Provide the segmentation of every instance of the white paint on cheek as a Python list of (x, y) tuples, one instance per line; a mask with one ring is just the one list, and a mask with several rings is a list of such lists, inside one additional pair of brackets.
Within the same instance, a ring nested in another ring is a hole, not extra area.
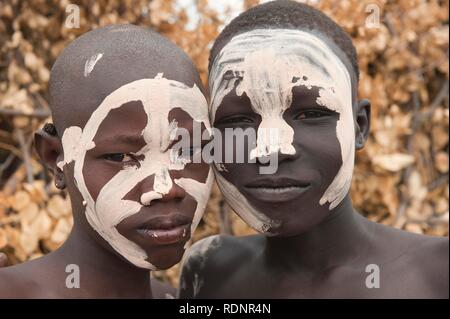
[[(202, 123), (210, 130), (208, 118), (206, 101), (203, 95), (195, 85), (191, 88), (181, 83), (163, 78), (162, 73), (153, 79), (142, 79), (127, 84), (108, 95), (93, 113), (83, 129), (76, 127), (70, 127), (65, 130), (63, 137), (64, 163), (75, 161), (74, 176), (76, 184), (86, 203), (86, 216), (89, 223), (114, 249), (129, 261), (138, 267), (150, 269), (156, 269), (149, 261), (146, 252), (140, 247), (120, 234), (116, 227), (124, 219), (139, 212), (143, 206), (155, 198), (159, 198), (170, 191), (173, 184), (169, 172), (171, 170), (181, 170), (185, 168), (186, 162), (175, 162), (171, 160), (171, 152), (167, 148), (173, 135), (174, 124), (169, 123), (168, 116), (170, 110), (179, 107), (190, 115), (194, 120)], [(140, 163), (139, 168), (135, 166), (128, 166), (123, 168), (102, 187), (95, 202), (87, 189), (83, 173), (86, 151), (93, 146), (93, 140), (99, 127), (110, 111), (130, 101), (142, 101), (147, 118), (147, 124), (142, 134), (146, 144), (137, 154), (143, 155), (144, 159)], [(203, 201), (197, 204), (196, 219), (200, 219), (204, 209), (204, 197), (208, 197), (212, 181), (208, 179), (207, 183), (200, 183), (194, 180), (184, 179), (180, 185), (189, 194), (195, 194), (194, 199)], [(142, 195), (139, 202), (123, 199), (136, 185), (154, 174), (153, 192)], [(205, 192), (201, 198), (200, 194), (201, 191)]]
[(64, 152), (64, 157), (63, 161), (58, 162), (57, 165), (62, 171), (64, 166), (64, 165), (69, 163), (79, 157), (81, 152), (91, 149), (95, 147), (95, 142), (91, 141), (85, 144), (82, 144), (82, 131), (80, 127), (73, 126), (66, 129), (63, 135), (62, 140), (62, 145), (65, 145)]
[[(235, 86), (237, 96), (246, 94), (250, 100), (253, 110), (260, 115), (262, 119), (257, 131), (257, 147), (250, 152), (251, 158), (267, 155), (273, 152), (288, 154), (296, 154), (293, 142), (294, 132), (292, 128), (283, 118), (283, 113), (292, 104), (292, 88), (296, 86), (316, 87), (320, 90), (317, 103), (340, 114), (336, 129), (336, 134), (341, 150), (342, 165), (333, 181), (328, 187), (320, 200), (319, 205), (330, 203), (329, 210), (335, 208), (347, 194), (351, 183), (354, 161), (354, 127), (352, 109), (351, 82), (349, 73), (342, 61), (320, 38), (308, 32), (288, 29), (259, 29), (240, 34), (231, 39), (218, 54), (213, 62), (209, 78), (211, 96), (210, 115), (213, 123), (218, 108), (224, 98)], [(233, 185), (228, 185), (217, 173), (217, 180), (231, 206), (256, 230), (268, 221), (266, 217), (248, 204), (240, 204), (244, 197)], [(278, 129), (278, 139), (271, 139), (267, 131), (270, 128)]]
[[(202, 217), (205, 210), (207, 204), (214, 179), (214, 175), (211, 167), (210, 167), (206, 181), (203, 183), (190, 178), (183, 178), (175, 179), (174, 182), (181, 187), (186, 190), (186, 192), (196, 200), (197, 206), (195, 211), (193, 220), (191, 226), (191, 236), (198, 225)], [(187, 245), (186, 242), (185, 249)]]
[(281, 225), (279, 221), (271, 219), (252, 206), (245, 197), (234, 185), (229, 182), (215, 169), (216, 181), (227, 202), (233, 209), (246, 223), (259, 232), (269, 234), (276, 234), (277, 228)]
[[(330, 202), (329, 210), (334, 209), (345, 197), (350, 189), (354, 167), (355, 151), (355, 135), (353, 118), (351, 100), (351, 96), (349, 96), (349, 105), (341, 110), (332, 107), (330, 103), (326, 104), (330, 108), (338, 112), (340, 116), (340, 118), (337, 122), (336, 130), (337, 138), (339, 142), (341, 151), (342, 165), (337, 174), (321, 198), (319, 203), (323, 205)], [(320, 101), (325, 101), (328, 99), (325, 92), (321, 92), (325, 95), (320, 97)]]
[(93, 70), (97, 62), (102, 58), (103, 54), (104, 53), (98, 53), (89, 58), (85, 63), (84, 74), (85, 77), (88, 77)]
[(220, 172), (225, 171), (223, 172), (228, 172), (227, 168), (226, 167), (223, 163), (213, 163), (215, 164), (215, 168)]

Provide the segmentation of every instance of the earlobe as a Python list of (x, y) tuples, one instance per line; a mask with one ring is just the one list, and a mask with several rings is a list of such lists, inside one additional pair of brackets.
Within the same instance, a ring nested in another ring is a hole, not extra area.
[(364, 99), (359, 101), (356, 111), (355, 140), (355, 150), (359, 150), (363, 148), (368, 138), (370, 130), (371, 104), (368, 99)]
[(57, 135), (49, 134), (48, 130), (41, 129), (35, 133), (34, 138), (34, 146), (41, 160), (47, 169), (53, 173), (55, 177), (55, 183), (57, 188), (61, 189), (65, 189), (65, 184), (64, 175), (61, 169), (57, 167), (57, 162), (62, 155), (62, 147)]

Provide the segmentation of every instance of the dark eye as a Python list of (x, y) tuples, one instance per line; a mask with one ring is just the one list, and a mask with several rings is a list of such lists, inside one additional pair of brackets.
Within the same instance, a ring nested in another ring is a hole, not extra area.
[(106, 154), (104, 157), (105, 159), (113, 162), (121, 163), (125, 163), (136, 160), (135, 159), (135, 158), (129, 154), (121, 153), (113, 153), (109, 154)]
[(196, 154), (199, 152), (201, 152), (201, 147), (195, 147), (191, 146), (191, 147), (179, 150), (179, 156), (182, 157), (191, 158)]
[(307, 110), (299, 113), (295, 118), (296, 119), (311, 119), (324, 117), (329, 115), (329, 113), (324, 111), (311, 110)]
[(240, 124), (244, 123), (249, 124), (254, 123), (253, 119), (249, 117), (240, 115), (236, 115), (238, 116), (233, 116), (222, 119), (218, 121), (221, 124)]

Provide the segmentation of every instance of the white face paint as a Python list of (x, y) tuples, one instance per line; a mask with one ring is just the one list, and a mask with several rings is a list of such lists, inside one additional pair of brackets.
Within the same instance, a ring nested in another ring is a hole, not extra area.
[[(169, 123), (168, 116), (170, 111), (175, 108), (180, 108), (186, 112), (196, 121), (203, 123), (210, 130), (205, 97), (195, 85), (191, 88), (182, 83), (164, 78), (161, 73), (153, 79), (142, 79), (126, 84), (108, 95), (93, 113), (83, 129), (76, 126), (69, 127), (64, 132), (62, 139), (64, 154), (64, 161), (57, 164), (61, 169), (63, 165), (74, 161), (74, 176), (76, 184), (86, 203), (86, 216), (89, 223), (119, 254), (138, 267), (150, 269), (156, 268), (146, 260), (148, 256), (143, 249), (120, 234), (116, 228), (121, 221), (130, 216), (139, 212), (144, 205), (148, 205), (153, 200), (161, 197), (169, 192), (174, 182), (182, 188), (198, 202), (191, 227), (191, 233), (196, 228), (203, 214), (210, 192), (213, 180), (213, 175), (211, 167), (205, 183), (189, 178), (170, 179), (169, 170), (182, 170), (189, 160), (177, 158), (168, 147), (175, 136), (176, 122)], [(108, 115), (110, 111), (128, 102), (138, 100), (142, 102), (147, 118), (147, 123), (142, 133), (143, 138), (146, 143), (135, 155), (143, 155), (144, 159), (140, 163), (140, 167), (128, 166), (121, 170), (104, 185), (95, 202), (87, 188), (83, 174), (83, 167), (87, 151), (95, 147), (93, 140), (99, 127)], [(153, 190), (141, 196), (140, 202), (123, 199), (137, 184), (151, 175), (155, 175)]]
[[(322, 39), (305, 31), (286, 29), (259, 29), (237, 35), (227, 43), (215, 58), (209, 78), (211, 96), (210, 115), (213, 124), (217, 110), (225, 96), (231, 92), (237, 82), (236, 95), (240, 96), (245, 93), (250, 100), (253, 110), (263, 118), (257, 130), (257, 145), (250, 153), (251, 158), (268, 155), (274, 152), (294, 155), (296, 151), (293, 144), (294, 130), (283, 118), (284, 111), (291, 106), (292, 99), (292, 88), (301, 85), (310, 89), (314, 86), (320, 88), (317, 103), (340, 114), (336, 129), (337, 138), (340, 144), (342, 160), (342, 166), (320, 200), (320, 206), (330, 202), (329, 209), (335, 208), (346, 195), (350, 187), (354, 163), (355, 139), (352, 109), (352, 92), (350, 75), (342, 61)], [(226, 181), (216, 169), (216, 175), (219, 186), (230, 204), (245, 221), (257, 230), (264, 231), (277, 224), (251, 206), (240, 192), (230, 183)], [(279, 129), (278, 139), (274, 141), (268, 138), (269, 134), (265, 134), (269, 128)]]
[[(206, 262), (210, 252), (216, 250), (220, 248), (222, 244), (222, 240), (220, 235), (212, 235), (196, 242), (189, 248), (183, 259), (182, 264), (182, 269), (192, 272), (197, 271), (193, 274), (195, 279), (191, 282), (193, 293), (193, 297), (197, 296), (204, 282), (203, 277), (200, 276), (205, 267)], [(186, 278), (180, 277), (180, 289), (186, 289), (187, 285)], [(191, 268), (191, 264), (195, 264), (195, 270)]]
[(99, 53), (94, 55), (85, 62), (84, 75), (86, 77), (88, 77), (91, 72), (92, 72), (94, 68), (96, 63), (103, 57), (103, 53)]

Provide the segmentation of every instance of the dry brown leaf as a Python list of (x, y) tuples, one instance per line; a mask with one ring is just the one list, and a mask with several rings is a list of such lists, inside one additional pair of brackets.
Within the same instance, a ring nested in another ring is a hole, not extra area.
[(29, 205), (30, 201), (31, 201), (30, 197), (28, 193), (24, 191), (18, 191), (15, 195), (10, 198), (12, 208), (17, 211), (19, 211), (28, 205)]
[(449, 158), (448, 153), (444, 152), (439, 152), (435, 157), (435, 166), (440, 173), (447, 173), (449, 170)]
[(62, 218), (60, 219), (59, 219), (50, 237), (50, 240), (54, 243), (59, 244), (63, 243), (68, 236), (72, 228), (72, 224), (66, 219)]
[(376, 165), (386, 170), (393, 172), (397, 172), (407, 167), (412, 164), (415, 160), (413, 156), (408, 154), (398, 153), (393, 153), (395, 154), (378, 155), (373, 158), (372, 162)]
[(50, 198), (50, 199), (47, 205), (47, 210), (50, 215), (54, 218), (57, 219), (71, 214), (71, 210), (70, 201), (69, 201), (65, 199), (60, 195), (55, 195)]
[(6, 232), (4, 229), (0, 228), (0, 249), (4, 248), (8, 243), (8, 240)]

